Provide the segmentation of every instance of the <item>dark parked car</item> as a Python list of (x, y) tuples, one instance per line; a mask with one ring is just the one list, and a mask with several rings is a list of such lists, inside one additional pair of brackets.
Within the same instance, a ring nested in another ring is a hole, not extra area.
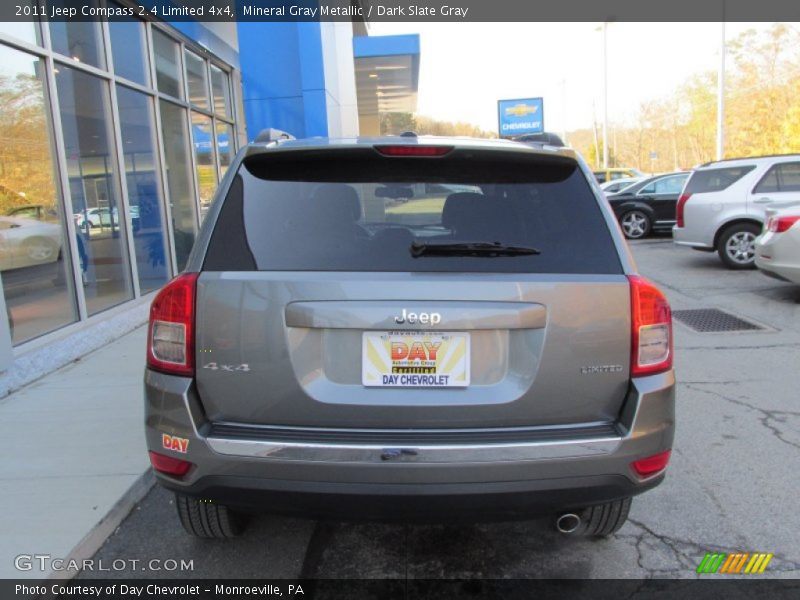
[(676, 204), (684, 185), (690, 174), (689, 172), (680, 172), (659, 175), (645, 179), (625, 189), (619, 193), (606, 196), (619, 221), (625, 236), (630, 239), (637, 239), (645, 237), (652, 231), (670, 231), (675, 222)]

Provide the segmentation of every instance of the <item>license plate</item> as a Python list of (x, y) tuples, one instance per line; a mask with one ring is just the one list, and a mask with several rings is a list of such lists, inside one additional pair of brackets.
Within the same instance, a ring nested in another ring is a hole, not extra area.
[(421, 387), (426, 388), (465, 387), (470, 384), (470, 335), (463, 332), (387, 332), (364, 332), (362, 338), (362, 385), (370, 387)]

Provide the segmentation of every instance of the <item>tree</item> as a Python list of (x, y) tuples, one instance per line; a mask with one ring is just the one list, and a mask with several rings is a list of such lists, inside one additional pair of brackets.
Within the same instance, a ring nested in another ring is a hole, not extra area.
[(429, 117), (407, 113), (383, 113), (380, 120), (380, 129), (381, 135), (397, 135), (405, 131), (413, 131), (420, 135), (459, 136), (465, 136), (483, 138), (497, 138), (496, 133), (484, 131), (471, 123), (442, 121)]
[[(777, 24), (760, 34), (752, 30), (747, 31), (728, 43), (732, 66), (727, 73), (725, 123), (725, 156), (751, 156), (767, 154), (800, 152), (800, 31), (786, 24)], [(714, 71), (690, 74), (672, 95), (645, 101), (629, 125), (613, 124), (611, 129), (616, 137), (614, 165), (635, 167), (647, 172), (657, 172), (690, 167), (716, 159), (717, 75)], [(596, 154), (590, 128), (568, 134), (572, 144), (591, 161)]]
[(397, 135), (405, 131), (416, 131), (417, 125), (414, 115), (412, 113), (400, 112), (395, 112), (391, 113), (382, 113), (380, 116), (380, 135)]

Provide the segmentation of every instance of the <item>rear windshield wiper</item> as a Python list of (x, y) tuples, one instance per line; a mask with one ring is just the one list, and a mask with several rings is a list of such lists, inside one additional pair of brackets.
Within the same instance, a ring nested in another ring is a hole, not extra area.
[(540, 250), (532, 247), (508, 245), (497, 242), (468, 242), (458, 243), (448, 242), (444, 243), (440, 242), (413, 242), (410, 247), (411, 256), (415, 258), (423, 256), (474, 256), (489, 257), (535, 255), (541, 254)]

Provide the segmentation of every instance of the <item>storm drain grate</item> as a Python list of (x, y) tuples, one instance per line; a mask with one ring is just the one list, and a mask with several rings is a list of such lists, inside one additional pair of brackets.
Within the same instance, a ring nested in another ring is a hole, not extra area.
[(765, 328), (757, 324), (751, 322), (719, 309), (691, 309), (687, 310), (677, 310), (672, 313), (674, 318), (680, 321), (690, 328), (698, 332), (720, 332), (753, 331), (764, 330)]

